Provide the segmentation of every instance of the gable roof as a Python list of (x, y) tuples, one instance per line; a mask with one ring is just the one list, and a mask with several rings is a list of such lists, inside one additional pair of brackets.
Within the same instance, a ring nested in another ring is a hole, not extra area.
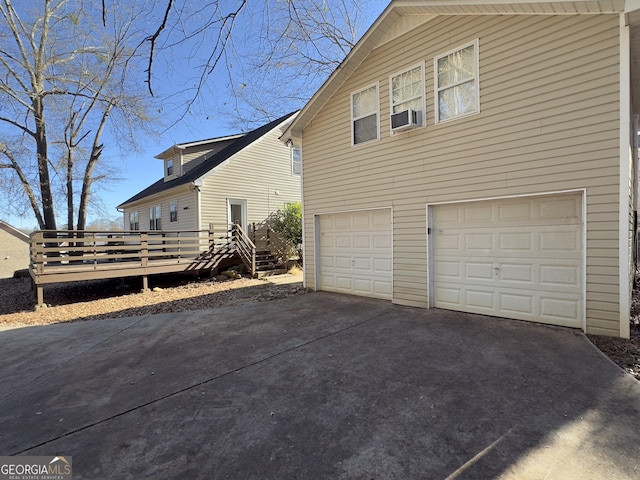
[[(288, 127), (281, 138), (285, 141), (294, 138), (301, 138), (302, 132), (324, 105), (337, 91), (373, 50), (386, 36), (404, 15), (422, 16), (422, 22), (434, 17), (444, 15), (479, 15), (502, 14), (519, 15), (542, 14), (556, 15), (599, 14), (605, 13), (616, 14), (627, 12), (627, 2), (623, 0), (604, 0), (558, 1), (532, 0), (524, 1), (502, 0), (392, 0), (382, 13), (357, 43), (346, 57), (304, 107)], [(640, 64), (640, 55), (637, 60)]]
[(0, 230), (2, 230), (22, 241), (26, 243), (30, 243), (30, 237), (26, 234), (5, 222), (0, 219)]
[(235, 140), (246, 135), (245, 133), (240, 133), (242, 134), (237, 134), (207, 139), (191, 142), (185, 143), (175, 144), (159, 154), (153, 157), (159, 159), (164, 159), (169, 158), (180, 151), (192, 147), (200, 146), (202, 145), (218, 143), (226, 141)]
[[(194, 182), (259, 139), (272, 130), (276, 128), (293, 116), (297, 112), (292, 112), (282, 117), (245, 134), (241, 134), (211, 139), (214, 141), (223, 139), (227, 140), (235, 138), (233, 142), (185, 174), (169, 181), (165, 182), (163, 177), (148, 187), (119, 205), (117, 208), (121, 208), (126, 205), (179, 186)], [(178, 144), (183, 148), (210, 142), (202, 141), (182, 144)]]

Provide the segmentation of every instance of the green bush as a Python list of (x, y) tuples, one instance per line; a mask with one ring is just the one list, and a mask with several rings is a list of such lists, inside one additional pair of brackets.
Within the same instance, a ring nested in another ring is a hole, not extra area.
[(302, 261), (302, 206), (300, 202), (295, 202), (286, 206), (269, 216), (269, 224), (282, 238), (290, 243), (295, 249), (300, 261)]

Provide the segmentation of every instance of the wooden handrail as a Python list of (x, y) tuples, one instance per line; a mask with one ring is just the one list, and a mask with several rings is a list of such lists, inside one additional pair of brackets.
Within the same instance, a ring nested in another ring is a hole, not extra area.
[(250, 271), (252, 276), (255, 276), (256, 272), (256, 247), (249, 237), (238, 224), (233, 224), (230, 229), (230, 238), (233, 245), (241, 260)]

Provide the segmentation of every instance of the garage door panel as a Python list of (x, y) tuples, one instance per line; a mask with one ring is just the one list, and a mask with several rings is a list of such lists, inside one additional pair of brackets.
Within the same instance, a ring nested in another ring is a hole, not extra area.
[(465, 274), (464, 278), (471, 280), (487, 281), (485, 280), (493, 281), (493, 263), (479, 262), (469, 262), (463, 262)]
[(540, 267), (540, 285), (544, 286), (548, 288), (568, 287), (572, 289), (576, 289), (580, 288), (581, 278), (581, 269), (574, 265), (542, 264)]
[(463, 250), (461, 246), (461, 239), (460, 235), (454, 232), (450, 233), (451, 234), (437, 232), (437, 233), (434, 239), (435, 243), (435, 248), (439, 251), (444, 255), (458, 255), (462, 254)]
[(342, 269), (348, 271), (350, 271), (352, 266), (352, 261), (351, 257), (340, 256), (336, 256), (334, 264), (336, 269)]
[[(437, 206), (432, 209), (433, 300), (436, 307), (577, 327), (581, 326), (583, 315), (583, 271), (581, 194), (480, 202), (476, 205), (468, 204)], [(558, 212), (552, 208), (557, 200)]]
[(490, 233), (468, 233), (470, 234), (461, 233), (464, 239), (463, 243), (465, 247), (465, 251), (473, 254), (484, 253), (488, 253), (492, 251), (494, 247), (494, 234)]
[(534, 299), (530, 295), (507, 293), (503, 293), (499, 295), (500, 309), (508, 314), (527, 315), (534, 315), (533, 303)]
[(373, 260), (369, 257), (354, 257), (352, 263), (355, 274), (362, 274), (373, 273)]
[(352, 239), (350, 236), (340, 235), (335, 235), (334, 245), (336, 249), (348, 249), (352, 248)]
[(533, 287), (535, 279), (534, 274), (535, 266), (530, 264), (522, 263), (507, 263), (503, 262), (498, 266), (494, 268), (498, 268), (498, 274), (501, 280), (508, 281), (517, 284), (519, 284), (527, 288)]
[[(318, 223), (320, 240), (319, 245), (320, 266), (319, 279), (319, 289), (324, 290), (387, 299), (392, 299), (392, 235), (390, 210), (373, 210), (338, 214), (320, 215)], [(335, 238), (327, 242), (326, 238)]]
[(498, 234), (498, 249), (502, 252), (509, 252), (510, 254), (530, 252), (533, 246), (535, 234), (532, 232), (504, 232)]
[(392, 262), (390, 258), (373, 258), (373, 268), (376, 273), (380, 273), (385, 272), (383, 273), (391, 274), (392, 270)]
[(575, 226), (572, 230), (567, 230), (560, 228), (554, 232), (540, 232), (539, 237), (540, 250), (544, 255), (559, 254), (564, 255), (568, 254), (579, 255), (581, 252), (582, 239), (581, 233)]
[(492, 291), (473, 288), (466, 288), (464, 294), (465, 304), (467, 308), (484, 309), (489, 309), (486, 311), (493, 311), (496, 307), (495, 295)]
[(554, 323), (561, 322), (572, 324), (574, 320), (581, 310), (581, 306), (577, 300), (564, 299), (560, 298), (553, 298), (542, 296), (541, 301), (541, 310), (540, 315), (544, 318)]

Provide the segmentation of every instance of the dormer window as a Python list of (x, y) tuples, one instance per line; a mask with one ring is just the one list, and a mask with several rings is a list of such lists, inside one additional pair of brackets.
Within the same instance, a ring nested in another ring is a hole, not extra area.
[(173, 175), (173, 159), (169, 159), (166, 163), (166, 176), (168, 177)]

